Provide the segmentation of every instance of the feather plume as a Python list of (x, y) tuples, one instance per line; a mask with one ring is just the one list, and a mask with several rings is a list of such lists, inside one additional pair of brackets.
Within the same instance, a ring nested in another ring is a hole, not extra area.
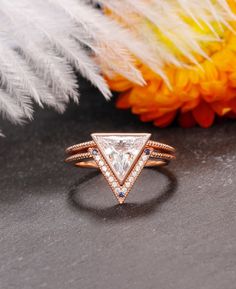
[[(67, 103), (71, 100), (77, 103), (79, 98), (77, 80), (73, 70), (78, 71), (102, 92), (108, 100), (111, 95), (108, 86), (101, 74), (101, 70), (108, 74), (118, 74), (140, 85), (146, 84), (136, 65), (136, 59), (140, 60), (163, 78), (168, 85), (169, 81), (165, 73), (164, 66), (171, 65), (180, 67), (187, 66), (189, 62), (197, 64), (196, 54), (208, 58), (202, 46), (205, 41), (220, 41), (219, 31), (225, 26), (233, 31), (230, 22), (235, 20), (235, 16), (226, 0), (168, 0), (164, 1), (156, 0), (96, 0), (92, 1), (80, 0), (0, 0), (0, 17), (1, 21), (0, 32), (0, 114), (14, 123), (21, 123), (28, 119), (32, 119), (34, 102), (41, 106), (51, 106), (61, 113), (65, 110)], [(94, 8), (91, 2), (98, 3), (111, 12), (112, 16)], [(195, 29), (183, 18), (183, 11), (200, 29)], [(200, 33), (207, 27), (208, 33)], [(173, 53), (173, 48), (179, 53)]]
[[(185, 65), (182, 59), (178, 59), (169, 48), (170, 45), (191, 62), (197, 64), (197, 59), (195, 59), (195, 53), (206, 58), (208, 57), (200, 45), (209, 40), (213, 41), (220, 40), (218, 33), (212, 25), (213, 20), (217, 22), (219, 26), (224, 25), (230, 26), (229, 22), (235, 18), (226, 0), (210, 1), (212, 0), (204, 0), (200, 1), (196, 0), (178, 0), (174, 1), (170, 0), (165, 1), (155, 0), (136, 0), (135, 3), (131, 0), (97, 0), (100, 4), (106, 7), (122, 20), (124, 24), (128, 25), (133, 33), (143, 42), (147, 43), (155, 55), (155, 59), (159, 59), (160, 69), (165, 64), (171, 64), (179, 66)], [(202, 34), (195, 31), (191, 25), (188, 24), (182, 16), (184, 10), (200, 28), (204, 29), (202, 22), (211, 29), (206, 38), (206, 33)], [(158, 37), (156, 32), (163, 37)]]
[[(1, 103), (0, 111), (2, 115), (15, 123), (21, 123), (25, 119), (32, 119), (34, 102), (43, 107), (44, 105), (51, 106), (60, 112), (64, 111), (67, 103), (71, 99), (77, 103), (79, 98), (77, 80), (74, 73), (76, 69), (101, 91), (107, 99), (112, 95), (101, 73), (98, 58), (109, 66), (111, 70), (123, 75), (133, 81), (140, 84), (144, 83), (141, 73), (134, 67), (132, 55), (124, 43), (128, 41), (129, 33), (124, 41), (123, 28), (96, 9), (82, 1), (70, 0), (66, 1), (60, 0), (20, 0), (0, 0), (0, 12), (1, 25), (0, 30), (0, 61)], [(10, 106), (17, 108), (15, 116), (9, 110)], [(6, 101), (10, 101), (8, 107), (2, 98), (7, 94)]]

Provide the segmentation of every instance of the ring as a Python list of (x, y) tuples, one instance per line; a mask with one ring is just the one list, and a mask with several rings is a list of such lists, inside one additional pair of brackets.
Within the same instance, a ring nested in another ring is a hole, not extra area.
[(73, 164), (78, 167), (99, 168), (108, 183), (114, 194), (120, 204), (124, 203), (124, 202), (141, 172), (144, 167), (162, 166), (168, 164), (171, 160), (175, 159), (175, 149), (168, 145), (156, 141), (150, 140), (151, 134), (147, 133), (93, 133), (91, 136), (93, 140), (71, 146), (66, 149), (67, 159), (66, 157), (65, 162)]

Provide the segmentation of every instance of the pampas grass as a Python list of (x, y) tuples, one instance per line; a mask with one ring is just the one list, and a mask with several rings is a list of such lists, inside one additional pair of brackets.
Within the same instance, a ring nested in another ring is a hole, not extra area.
[[(70, 100), (79, 103), (79, 86), (75, 74), (75, 70), (96, 86), (108, 100), (112, 96), (106, 82), (101, 74), (101, 68), (108, 74), (118, 74), (140, 85), (146, 85), (141, 73), (137, 68), (134, 59), (140, 60), (163, 78), (169, 84), (163, 68), (166, 64), (178, 66), (187, 65), (177, 57), (163, 40), (156, 38), (155, 29), (162, 33), (163, 37), (186, 58), (193, 63), (197, 63), (194, 54), (198, 54), (207, 57), (200, 44), (209, 39), (221, 41), (217, 31), (211, 24), (213, 19), (220, 25), (226, 25), (230, 28), (230, 21), (236, 18), (225, 0), (190, 0), (163, 0), (100, 0), (96, 1), (70, 0), (0, 0), (0, 78), (1, 82), (0, 97), (0, 114), (17, 125), (33, 118), (33, 108), (35, 103), (42, 107), (49, 106), (62, 113)], [(203, 36), (192, 29), (180, 16), (180, 11), (188, 15), (198, 26), (205, 25), (209, 28), (210, 34)], [(114, 14), (112, 18), (92, 6), (91, 2), (98, 3)]]
[(110, 70), (122, 74), (131, 80), (140, 84), (144, 83), (140, 72), (134, 67), (132, 57), (129, 51), (130, 46), (127, 32), (113, 21), (104, 16), (100, 11), (82, 1), (70, 0), (50, 0), (46, 1), (34, 0), (1, 0), (0, 11), (1, 24), (0, 29), (0, 77), (1, 81), (0, 102), (0, 111), (3, 117), (8, 119), (14, 123), (22, 123), (33, 118), (33, 108), (34, 102), (42, 107), (51, 106), (61, 113), (65, 110), (67, 103), (71, 100), (78, 104), (79, 96), (79, 86), (74, 72), (77, 71), (99, 89), (108, 100), (111, 94), (105, 80), (101, 75), (98, 62), (104, 61)]

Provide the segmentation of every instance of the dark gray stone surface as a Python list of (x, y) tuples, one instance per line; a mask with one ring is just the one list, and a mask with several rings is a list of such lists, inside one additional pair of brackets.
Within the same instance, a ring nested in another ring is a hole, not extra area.
[[(37, 113), (34, 122), (22, 128), (4, 124), (3, 128), (7, 138), (0, 140), (0, 289), (7, 289), (79, 289), (236, 289), (236, 122), (229, 122), (218, 124), (207, 130), (197, 128), (186, 130), (176, 127), (161, 130), (140, 122), (128, 112), (115, 110), (112, 103), (107, 103), (94, 89), (83, 93), (80, 107), (71, 107), (63, 116), (47, 111)], [(166, 169), (158, 170), (144, 170), (124, 206), (117, 205), (112, 193), (101, 176), (89, 169), (76, 169), (63, 163), (64, 148), (69, 145), (89, 139), (90, 133), (98, 131), (153, 132), (153, 138), (176, 146), (178, 151), (178, 159)]]

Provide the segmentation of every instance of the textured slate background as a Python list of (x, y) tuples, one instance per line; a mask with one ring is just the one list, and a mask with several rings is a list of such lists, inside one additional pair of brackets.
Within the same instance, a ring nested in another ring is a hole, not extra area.
[[(186, 130), (176, 127), (160, 130), (149, 125), (143, 124), (127, 112), (115, 110), (112, 103), (108, 103), (93, 89), (83, 91), (80, 108), (73, 106), (62, 117), (51, 111), (39, 111), (34, 122), (24, 127), (14, 127), (6, 123), (2, 126), (8, 137), (0, 140), (0, 289), (7, 289), (74, 289), (210, 289), (236, 289), (236, 284), (236, 122), (229, 122), (218, 124), (207, 130), (197, 128)], [(153, 132), (153, 138), (176, 146), (178, 151), (178, 160), (164, 170), (144, 170), (124, 206), (119, 206), (101, 176), (89, 169), (77, 169), (63, 164), (64, 148), (69, 145), (89, 139), (90, 132), (103, 132), (115, 131), (136, 132)]]

